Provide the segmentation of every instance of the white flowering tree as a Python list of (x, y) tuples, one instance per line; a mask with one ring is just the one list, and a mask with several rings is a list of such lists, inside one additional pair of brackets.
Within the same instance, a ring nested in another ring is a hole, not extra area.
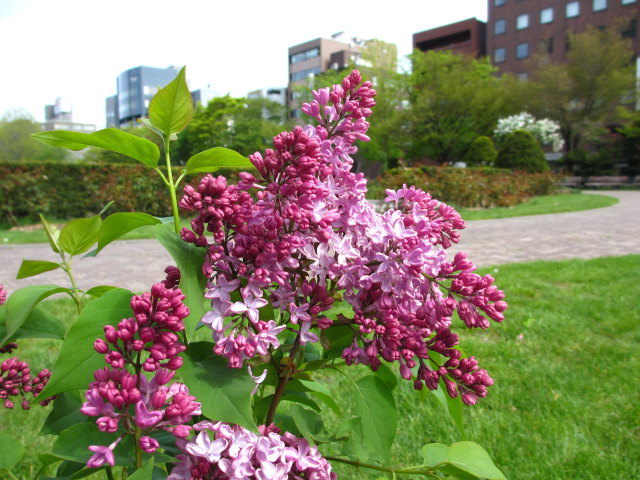
[(544, 145), (551, 145), (554, 152), (558, 152), (562, 150), (565, 145), (560, 132), (560, 126), (555, 122), (549, 119), (544, 119), (538, 120), (530, 114), (526, 112), (521, 113), (500, 119), (494, 132), (494, 136), (499, 140), (503, 139), (507, 135), (517, 130), (524, 130), (529, 132)]

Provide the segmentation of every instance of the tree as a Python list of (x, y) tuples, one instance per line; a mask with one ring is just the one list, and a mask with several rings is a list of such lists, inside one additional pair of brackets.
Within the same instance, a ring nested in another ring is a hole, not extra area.
[(526, 130), (516, 130), (505, 137), (502, 147), (499, 152), (495, 163), (497, 167), (530, 172), (541, 172), (549, 169), (540, 144), (532, 134)]
[(496, 69), (491, 66), (488, 59), (476, 59), (470, 56), (458, 55), (448, 52), (431, 51), (424, 53), (415, 51), (412, 56), (413, 70), (410, 76), (409, 92), (411, 105), (408, 111), (407, 120), (412, 139), (407, 147), (411, 157), (417, 159), (426, 157), (442, 165), (462, 160), (471, 144), (477, 136), (490, 136), (499, 117), (509, 113), (516, 106), (515, 102), (511, 102), (506, 88), (507, 78), (499, 78), (494, 75)]
[(634, 90), (633, 67), (630, 62), (632, 55), (630, 44), (626, 39), (622, 39), (616, 30), (599, 30), (589, 26), (583, 33), (568, 33), (569, 50), (566, 64), (551, 63), (547, 57), (535, 57), (533, 64), (535, 72), (529, 84), (529, 110), (536, 116), (550, 118), (559, 124), (567, 153), (582, 148), (584, 141), (593, 137), (606, 121), (612, 118), (616, 107), (625, 96), (631, 101), (629, 93)]
[(265, 144), (270, 144), (273, 137), (282, 130), (282, 106), (275, 102), (264, 99), (231, 98), (229, 95), (212, 99), (206, 107), (200, 107), (196, 110), (192, 122), (186, 130), (180, 134), (173, 151), (179, 158), (179, 162), (184, 163), (192, 154), (214, 147), (223, 147), (235, 150), (244, 155), (248, 155), (263, 149)]
[(11, 162), (42, 161), (46, 160), (57, 161), (63, 160), (67, 157), (67, 153), (61, 149), (49, 146), (35, 140), (31, 135), (42, 130), (40, 126), (28, 113), (21, 111), (12, 111), (4, 114), (0, 120), (0, 162)]
[(497, 157), (497, 153), (491, 138), (484, 136), (480, 136), (473, 141), (464, 158), (464, 160), (468, 166), (493, 166)]

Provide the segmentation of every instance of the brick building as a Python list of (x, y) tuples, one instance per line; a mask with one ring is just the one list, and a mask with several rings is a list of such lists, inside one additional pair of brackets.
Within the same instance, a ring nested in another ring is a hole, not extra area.
[(413, 34), (413, 48), (424, 52), (432, 50), (438, 51), (445, 50), (449, 50), (457, 54), (469, 54), (478, 57), (486, 56), (486, 24), (474, 18), (473, 18), (436, 28)]
[(528, 74), (528, 64), (527, 59), (536, 53), (548, 53), (553, 61), (560, 62), (564, 61), (568, 50), (567, 33), (584, 31), (589, 25), (598, 28), (610, 27), (619, 24), (624, 37), (631, 39), (636, 57), (640, 57), (640, 40), (638, 36), (638, 19), (640, 15), (640, 0), (488, 0), (488, 19), (486, 31), (487, 53), (501, 74), (508, 72), (525, 78)]

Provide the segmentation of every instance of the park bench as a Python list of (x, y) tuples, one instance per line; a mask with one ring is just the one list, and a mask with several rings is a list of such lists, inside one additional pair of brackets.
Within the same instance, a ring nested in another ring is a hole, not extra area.
[(562, 186), (575, 188), (579, 188), (583, 186), (583, 177), (577, 176), (570, 176), (572, 177), (567, 177), (558, 185)]
[(589, 176), (586, 181), (584, 185), (588, 188), (620, 188), (621, 186), (628, 185), (631, 179), (627, 176)]

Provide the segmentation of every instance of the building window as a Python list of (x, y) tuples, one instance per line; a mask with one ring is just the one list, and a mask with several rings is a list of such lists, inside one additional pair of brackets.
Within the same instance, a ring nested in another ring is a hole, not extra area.
[(566, 16), (567, 18), (571, 18), (579, 16), (580, 12), (580, 5), (579, 1), (574, 1), (566, 4)]
[(627, 25), (627, 26), (621, 33), (622, 37), (625, 38), (636, 38), (637, 36), (637, 19), (631, 19)]
[(539, 41), (539, 47), (538, 49), (539, 53), (546, 54), (552, 54), (554, 49), (554, 41), (553, 37), (548, 37), (550, 38), (544, 38)]
[(522, 43), (517, 45), (516, 52), (516, 58), (518, 59), (527, 58), (529, 54), (529, 47), (528, 43)]
[(517, 76), (520, 81), (524, 81), (523, 82), (528, 80), (528, 73), (526, 72), (521, 72), (523, 73), (518, 73)]
[(321, 72), (320, 67), (315, 67), (307, 69), (297, 72), (295, 72), (291, 73), (290, 78), (291, 81), (294, 82), (306, 79), (308, 77), (313, 74), (318, 74)]
[(494, 51), (494, 63), (501, 63), (505, 61), (506, 59), (506, 49), (504, 48), (499, 48)]
[(593, 11), (599, 11), (606, 10), (607, 6), (607, 0), (593, 0)]
[(517, 17), (516, 28), (519, 30), (525, 29), (529, 27), (529, 15), (527, 14), (522, 14)]
[(552, 23), (553, 21), (553, 16), (554, 12), (552, 7), (548, 7), (550, 8), (545, 8), (541, 10), (540, 15), (540, 22), (541, 24), (545, 24)]
[(296, 63), (316, 57), (320, 55), (319, 47), (316, 47), (311, 49), (291, 55), (290, 58), (290, 64)]
[(631, 4), (636, 2), (638, 0), (622, 0), (622, 5)]
[(506, 0), (495, 0), (494, 2), (494, 6), (501, 6), (505, 4)]
[(497, 20), (494, 25), (494, 34), (496, 35), (500, 35), (505, 33), (506, 31), (506, 20), (502, 19), (501, 20)]

